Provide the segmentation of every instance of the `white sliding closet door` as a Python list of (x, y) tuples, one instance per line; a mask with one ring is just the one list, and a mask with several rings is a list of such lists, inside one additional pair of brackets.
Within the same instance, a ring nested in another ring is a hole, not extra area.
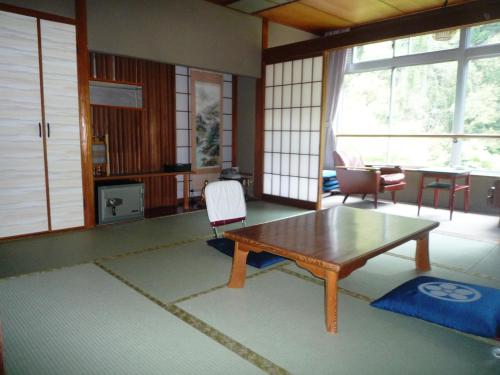
[(84, 225), (81, 156), (79, 118), (76, 49), (76, 31), (73, 25), (41, 20), (41, 34), (45, 119), (47, 142), (48, 172), (52, 230), (81, 226)]
[(0, 11), (0, 237), (5, 237), (48, 230), (43, 144), (43, 139), (39, 132), (39, 124), (42, 120), (41, 115), (37, 28), (35, 18)]

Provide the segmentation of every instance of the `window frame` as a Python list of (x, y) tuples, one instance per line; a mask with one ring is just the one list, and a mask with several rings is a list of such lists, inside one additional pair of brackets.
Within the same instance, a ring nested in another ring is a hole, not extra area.
[[(391, 98), (393, 94), (394, 76), (395, 69), (399, 68), (448, 62), (457, 62), (457, 74), (455, 92), (455, 103), (452, 123), (452, 127), (449, 133), (427, 133), (423, 134), (415, 133), (411, 134), (395, 133), (381, 134), (359, 133), (353, 134), (342, 132), (337, 128), (335, 132), (335, 137), (365, 138), (370, 137), (399, 138), (449, 138), (452, 142), (452, 148), (450, 158), (450, 165), (460, 165), (460, 158), (463, 141), (467, 139), (500, 139), (500, 133), (478, 134), (464, 133), (464, 123), (467, 77), (469, 62), (473, 60), (496, 57), (500, 57), (500, 43), (481, 46), (472, 46), (470, 38), (471, 34), (471, 26), (457, 29), (460, 34), (459, 47), (440, 51), (427, 52), (401, 56), (394, 56), (390, 58), (353, 63), (353, 47), (349, 50), (346, 67), (345, 74), (352, 74), (383, 70), (391, 70)], [(391, 104), (388, 109), (390, 123), (392, 115)], [(394, 52), (395, 41), (403, 38), (393, 38), (392, 40)]]

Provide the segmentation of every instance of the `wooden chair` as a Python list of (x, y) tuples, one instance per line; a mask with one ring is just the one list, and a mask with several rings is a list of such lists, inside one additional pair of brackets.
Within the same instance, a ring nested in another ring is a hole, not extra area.
[(334, 151), (334, 161), (340, 188), (340, 192), (345, 195), (343, 204), (351, 194), (361, 194), (363, 201), (367, 194), (373, 194), (375, 208), (377, 208), (378, 202), (378, 194), (385, 191), (390, 191), (393, 202), (396, 203), (396, 199), (395, 195), (396, 191), (404, 189), (406, 185), (404, 172), (399, 166), (384, 166), (376, 167), (365, 165), (360, 156), (338, 151)]
[[(455, 203), (455, 196), (457, 192), (462, 191), (464, 192), (464, 211), (468, 213), (469, 205), (469, 200), (471, 184), (471, 180), (470, 171), (440, 171), (436, 169), (436, 170), (421, 171), (417, 201), (418, 209), (417, 216), (419, 216), (422, 203), (423, 193), (424, 189), (434, 189), (434, 195), (433, 200), (434, 208), (438, 208), (439, 196), (439, 192), (442, 190), (449, 192), (449, 201), (448, 205), (450, 212), (450, 221), (452, 219)], [(425, 182), (426, 177), (435, 180), (427, 185)], [(463, 179), (463, 183), (458, 183), (457, 179)], [(449, 182), (444, 182), (440, 180), (446, 180)]]

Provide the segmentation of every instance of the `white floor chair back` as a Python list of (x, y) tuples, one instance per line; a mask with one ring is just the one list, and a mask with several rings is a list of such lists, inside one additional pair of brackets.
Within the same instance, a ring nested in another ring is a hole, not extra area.
[(205, 197), (208, 215), (210, 223), (214, 231), (216, 238), (217, 236), (216, 227), (240, 221), (244, 223), (246, 216), (246, 205), (242, 185), (237, 181), (216, 181), (208, 184), (205, 188)]

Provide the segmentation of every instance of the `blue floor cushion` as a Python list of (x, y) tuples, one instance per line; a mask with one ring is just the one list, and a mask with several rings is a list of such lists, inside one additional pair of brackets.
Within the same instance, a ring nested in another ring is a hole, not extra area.
[[(285, 260), (285, 258), (275, 255), (270, 253), (264, 252), (257, 253), (250, 251), (247, 257), (247, 264), (257, 268), (261, 268), (266, 267), (271, 265)], [(207, 241), (208, 245), (233, 258), (234, 250), (234, 241), (224, 238), (215, 238)]]
[(336, 179), (336, 171), (334, 170), (323, 170), (322, 176), (324, 180)]
[(339, 184), (338, 181), (334, 180), (335, 181), (329, 181), (323, 182), (322, 188), (324, 192), (325, 192), (338, 189), (339, 188)]
[(327, 181), (323, 182), (323, 186), (325, 187), (338, 186), (339, 184), (339, 182), (335, 180), (333, 181)]
[(330, 192), (334, 190), (339, 190), (338, 186), (336, 187), (324, 187), (322, 188), (323, 192)]
[(421, 276), (407, 282), (396, 288), (377, 300), (372, 302), (371, 306), (418, 318), (471, 334), (492, 338), (500, 338), (500, 290), (493, 288), (425, 276)]

